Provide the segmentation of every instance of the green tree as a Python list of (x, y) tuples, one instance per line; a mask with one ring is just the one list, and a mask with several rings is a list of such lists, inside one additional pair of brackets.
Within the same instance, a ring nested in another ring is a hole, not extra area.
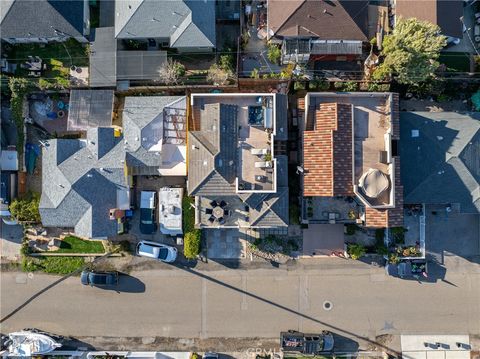
[(40, 222), (41, 218), (40, 217), (39, 208), (40, 194), (36, 193), (29, 192), (25, 198), (21, 199), (16, 199), (12, 201), (9, 208), (12, 216), (17, 220), (23, 222)]
[(374, 79), (380, 80), (385, 78), (389, 75), (393, 75), (397, 82), (403, 84), (415, 84), (426, 81), (435, 77), (435, 72), (439, 66), (438, 58), (441, 50), (446, 44), (446, 37), (440, 34), (440, 28), (436, 25), (425, 21), (421, 21), (414, 18), (405, 19), (399, 18), (391, 35), (386, 35), (383, 41), (383, 47), (382, 54), (384, 57), (384, 61), (375, 71), (373, 75)]
[(267, 56), (270, 62), (277, 64), (279, 63), (281, 56), (281, 50), (277, 45), (271, 44), (268, 47), (268, 49)]

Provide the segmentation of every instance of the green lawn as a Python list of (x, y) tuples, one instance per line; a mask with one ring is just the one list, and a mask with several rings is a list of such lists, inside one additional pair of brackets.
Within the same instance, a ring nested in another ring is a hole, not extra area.
[(26, 44), (6, 45), (4, 49), (8, 59), (14, 59), (18, 62), (24, 62), (28, 60), (28, 56), (39, 56), (43, 60), (48, 62), (52, 59), (56, 60), (62, 63), (67, 67), (71, 66), (70, 61), (76, 66), (88, 66), (89, 60), (87, 48), (75, 40), (73, 38), (62, 43), (51, 43), (47, 44), (43, 47), (38, 44)]
[(29, 70), (20, 68), (20, 64), (28, 60), (28, 56), (39, 56), (47, 65), (47, 69), (42, 72), (42, 78), (38, 79), (33, 77), (41, 89), (45, 89), (55, 85), (62, 88), (69, 87), (69, 80), (70, 68), (73, 64), (78, 67), (85, 66), (89, 64), (88, 48), (73, 39), (61, 43), (37, 44), (17, 44), (13, 45), (7, 44), (2, 47), (3, 53), (5, 53), (9, 61), (18, 63), (17, 70), (15, 75), (19, 77), (29, 77)]
[(60, 249), (53, 253), (104, 253), (105, 251), (104, 247), (101, 241), (83, 240), (77, 237), (73, 236), (69, 236), (64, 238), (61, 242)]
[(82, 268), (85, 264), (84, 258), (80, 257), (24, 257), (22, 261), (22, 270), (26, 272), (40, 271), (51, 274), (69, 274), (73, 272)]

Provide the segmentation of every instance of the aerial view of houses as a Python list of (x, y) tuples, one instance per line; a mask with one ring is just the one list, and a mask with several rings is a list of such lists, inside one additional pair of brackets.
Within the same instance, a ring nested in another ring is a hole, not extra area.
[(4, 0), (0, 2), (0, 104), (1, 130), (0, 167), (0, 357), (123, 358), (412, 358), (477, 358), (480, 346), (480, 2), (472, 0)]

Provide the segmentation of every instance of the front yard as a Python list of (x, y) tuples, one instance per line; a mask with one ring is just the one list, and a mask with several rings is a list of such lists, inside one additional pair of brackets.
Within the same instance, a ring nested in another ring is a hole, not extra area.
[(89, 253), (100, 254), (105, 252), (104, 246), (101, 241), (83, 240), (77, 237), (73, 236), (66, 236), (60, 243), (59, 249), (51, 253)]

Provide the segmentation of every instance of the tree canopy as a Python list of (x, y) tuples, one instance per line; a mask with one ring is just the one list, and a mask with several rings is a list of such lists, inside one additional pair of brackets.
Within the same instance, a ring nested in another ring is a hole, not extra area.
[(386, 35), (382, 43), (383, 47), (382, 52), (384, 59), (383, 63), (376, 69), (373, 75), (375, 79), (382, 79), (390, 74), (394, 76), (397, 82), (404, 84), (416, 84), (430, 79), (435, 77), (435, 72), (439, 66), (438, 57), (439, 59), (441, 49), (446, 45), (446, 37), (440, 34), (440, 28), (436, 25), (425, 21), (421, 21), (414, 18), (405, 19), (399, 18), (393, 31), (392, 34)]
[(25, 198), (21, 199), (17, 199), (13, 200), (9, 207), (12, 217), (19, 221), (24, 222), (40, 222), (41, 218), (40, 217), (39, 209), (40, 195), (37, 193), (28, 192)]

